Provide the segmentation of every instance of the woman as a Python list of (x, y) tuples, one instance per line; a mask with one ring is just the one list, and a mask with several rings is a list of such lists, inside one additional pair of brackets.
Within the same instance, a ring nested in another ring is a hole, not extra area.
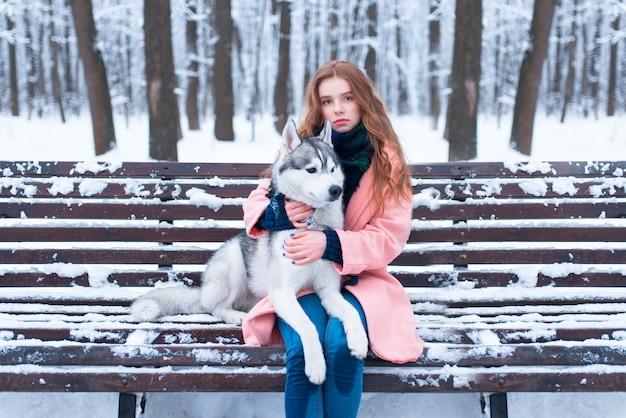
[[(397, 363), (416, 361), (424, 346), (416, 332), (412, 308), (403, 287), (387, 270), (387, 266), (402, 250), (409, 236), (412, 206), (410, 176), (398, 138), (370, 79), (354, 65), (343, 61), (325, 63), (316, 73), (306, 89), (305, 110), (299, 133), (302, 137), (316, 135), (326, 119), (331, 122), (333, 146), (340, 158), (346, 178), (344, 189), (345, 226), (343, 230), (321, 231), (303, 230), (284, 243), (285, 256), (297, 264), (304, 264), (322, 258), (333, 261), (336, 269), (343, 277), (343, 295), (359, 312), (367, 331), (371, 351), (380, 358)], [(285, 396), (286, 417), (356, 417), (362, 392), (363, 360), (350, 356), (342, 324), (335, 318), (329, 318), (315, 293), (299, 297), (299, 302), (315, 324), (323, 346), (327, 364), (327, 377), (323, 385), (313, 385), (305, 375), (302, 347), (299, 337), (283, 320), (277, 319), (269, 300), (265, 298), (252, 309), (243, 326), (245, 343), (266, 345), (284, 342), (287, 354)], [(302, 203), (285, 200), (271, 194), (268, 180), (252, 192), (244, 207), (244, 220), (248, 234), (256, 238), (271, 229), (300, 228), (314, 209)]]

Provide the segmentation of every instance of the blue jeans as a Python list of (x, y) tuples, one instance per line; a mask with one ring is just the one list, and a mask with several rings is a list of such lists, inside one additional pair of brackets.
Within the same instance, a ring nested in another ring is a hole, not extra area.
[[(352, 356), (347, 346), (346, 336), (342, 324), (337, 318), (328, 316), (316, 293), (299, 297), (299, 303), (315, 325), (320, 338), (327, 364), (327, 373), (325, 382), (321, 385), (313, 385), (305, 374), (304, 356), (300, 337), (286, 322), (278, 317), (278, 326), (284, 340), (287, 356), (286, 364), (285, 413), (287, 418), (308, 418), (312, 417), (339, 418), (357, 417), (362, 391), (364, 361)], [(341, 295), (356, 308), (360, 315), (362, 323), (366, 327), (365, 315), (359, 303), (354, 296), (344, 289)]]

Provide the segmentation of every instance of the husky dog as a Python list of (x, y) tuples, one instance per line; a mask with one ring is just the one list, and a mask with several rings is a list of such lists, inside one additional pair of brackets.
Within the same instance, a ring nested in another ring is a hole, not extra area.
[[(243, 232), (225, 242), (209, 261), (204, 272), (201, 288), (167, 288), (154, 290), (138, 298), (131, 306), (131, 313), (138, 320), (151, 321), (165, 315), (184, 313), (209, 313), (226, 322), (240, 324), (251, 307), (262, 297), (269, 295), (277, 314), (299, 334), (303, 344), (306, 374), (312, 383), (321, 384), (325, 380), (326, 365), (322, 348), (315, 327), (297, 301), (296, 294), (303, 289), (314, 289), (329, 315), (339, 318), (343, 324), (351, 354), (359, 359), (367, 355), (368, 341), (358, 313), (340, 294), (340, 276), (328, 260), (322, 259), (300, 266), (283, 256), (283, 244), (297, 228), (281, 231), (272, 231), (257, 240)], [(283, 132), (283, 143), (272, 169), (272, 187), (274, 192), (284, 194), (287, 198), (305, 203), (316, 209), (307, 222), (309, 228), (319, 230), (343, 227), (342, 197), (344, 176), (330, 140), (331, 128), (327, 120), (319, 137), (299, 138), (294, 120), (289, 120)]]

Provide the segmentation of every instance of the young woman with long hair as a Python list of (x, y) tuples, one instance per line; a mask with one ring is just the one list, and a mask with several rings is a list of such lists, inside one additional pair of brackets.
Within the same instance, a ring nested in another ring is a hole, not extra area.
[[(322, 258), (332, 261), (336, 270), (342, 275), (342, 295), (358, 310), (367, 333), (371, 352), (378, 357), (396, 363), (415, 361), (421, 354), (424, 345), (417, 334), (412, 308), (404, 288), (387, 270), (387, 266), (402, 251), (410, 232), (412, 197), (409, 172), (401, 145), (371, 80), (356, 65), (343, 61), (332, 61), (323, 65), (311, 79), (306, 90), (305, 107), (299, 130), (301, 136), (316, 136), (326, 120), (331, 122), (333, 144), (345, 174), (344, 195), (345, 224), (342, 230), (315, 231), (306, 229), (306, 220), (315, 208), (271, 194), (270, 180), (265, 181), (252, 193), (244, 206), (244, 220), (248, 234), (257, 237), (276, 229), (301, 228), (284, 244), (285, 256), (296, 264), (304, 264)], [(313, 385), (305, 374), (302, 346), (299, 336), (288, 324), (276, 316), (270, 301), (266, 297), (252, 309), (243, 324), (244, 338), (247, 343), (264, 345), (285, 343), (286, 353), (285, 413), (287, 417), (357, 417), (362, 392), (364, 360), (353, 357), (348, 349), (343, 326), (337, 318), (328, 317), (316, 294), (310, 293), (299, 297), (300, 304), (316, 326), (327, 362), (327, 377), (322, 385)]]

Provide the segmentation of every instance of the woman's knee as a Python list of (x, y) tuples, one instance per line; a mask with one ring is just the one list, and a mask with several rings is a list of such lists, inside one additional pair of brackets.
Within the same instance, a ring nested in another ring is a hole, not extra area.
[[(357, 364), (359, 359), (352, 356), (351, 351), (348, 346), (346, 334), (343, 324), (338, 318), (334, 317), (329, 319), (326, 331), (324, 349), (328, 359), (351, 361), (355, 360)], [(367, 334), (367, 326), (363, 310), (357, 299), (350, 293), (346, 291), (342, 291), (344, 298), (355, 308), (359, 315), (361, 322)]]
[(350, 355), (350, 351), (348, 347), (346, 334), (342, 322), (336, 316), (329, 319), (326, 331), (324, 350), (328, 358), (345, 357), (346, 355)]
[[(328, 320), (328, 316), (319, 299), (316, 294), (308, 294), (298, 299), (300, 305), (314, 325), (320, 338), (320, 342), (324, 345), (325, 332)], [(285, 321), (281, 318), (278, 318), (278, 327), (284, 341), (288, 360), (292, 358), (303, 358), (304, 354), (302, 344), (302, 340), (295, 330)]]

